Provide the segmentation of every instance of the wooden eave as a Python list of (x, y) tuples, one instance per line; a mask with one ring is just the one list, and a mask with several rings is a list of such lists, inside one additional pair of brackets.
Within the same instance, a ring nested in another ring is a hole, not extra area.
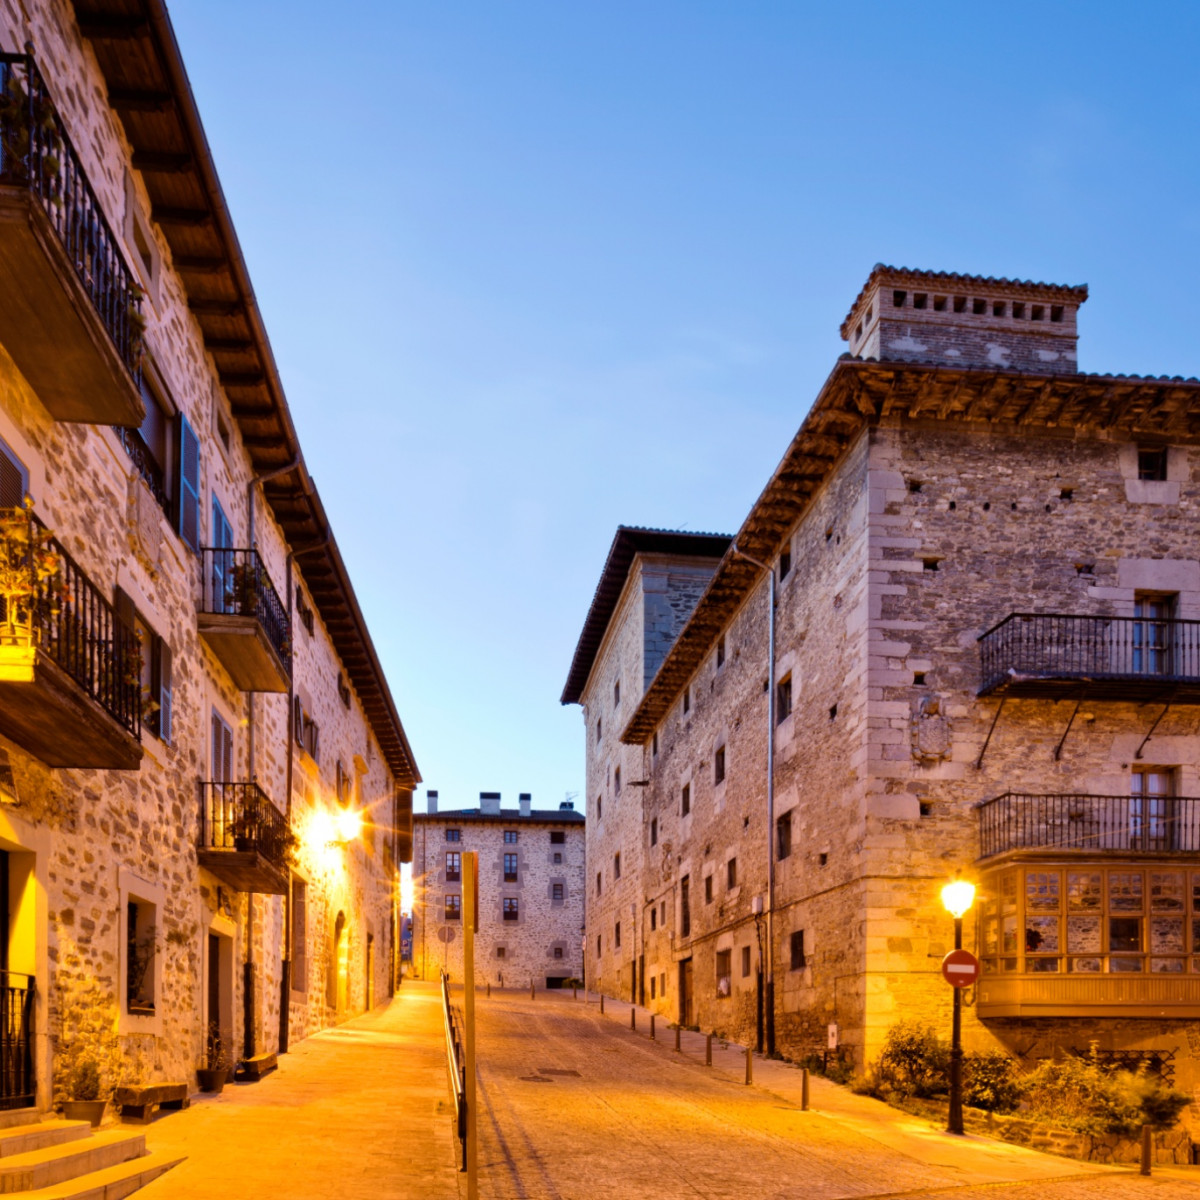
[(775, 473), (755, 503), (697, 605), (622, 732), (622, 743), (643, 745), (688, 682), (740, 604), (761, 579), (762, 571), (732, 548), (770, 564), (783, 537), (806, 511), (811, 498), (861, 431), (869, 425), (940, 422), (988, 425), (1015, 433), (1033, 428), (1059, 431), (1059, 436), (1122, 436), (1166, 442), (1200, 444), (1200, 380), (1130, 376), (1062, 375), (855, 359), (847, 355), (838, 361)]
[(164, 0), (73, 0), (81, 34), (89, 40), (108, 89), (108, 99), (120, 119), (151, 201), (152, 214), (171, 250), (171, 265), (184, 285), (190, 310), (201, 330), (256, 476), (284, 471), (263, 484), (264, 495), (292, 550), (299, 554), (297, 563), (397, 782), (410, 787), (421, 778), (321, 501), (306, 467), (273, 354), (168, 15)]

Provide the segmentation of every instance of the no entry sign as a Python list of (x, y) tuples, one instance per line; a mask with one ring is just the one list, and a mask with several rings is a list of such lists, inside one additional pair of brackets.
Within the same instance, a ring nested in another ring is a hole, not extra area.
[(981, 971), (980, 961), (968, 950), (957, 949), (948, 953), (942, 961), (941, 971), (946, 981), (955, 987), (962, 988), (973, 985), (979, 978)]

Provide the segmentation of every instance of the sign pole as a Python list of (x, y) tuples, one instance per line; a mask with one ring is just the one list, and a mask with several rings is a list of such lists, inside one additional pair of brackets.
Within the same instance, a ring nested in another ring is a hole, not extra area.
[(477, 852), (465, 852), (462, 857), (463, 875), (463, 907), (464, 1053), (465, 1066), (464, 1097), (467, 1113), (465, 1158), (466, 1162), (468, 1200), (478, 1200), (478, 1163), (476, 1085), (474, 939), (478, 924)]
[[(962, 988), (952, 984), (953, 992), (952, 1036), (950, 1067), (950, 1084), (948, 1114), (948, 1132), (960, 1135), (964, 1134), (962, 1106), (962, 1060), (963, 1054), (961, 1042), (961, 1010)], [(962, 951), (962, 917), (954, 917), (955, 939), (955, 951)]]

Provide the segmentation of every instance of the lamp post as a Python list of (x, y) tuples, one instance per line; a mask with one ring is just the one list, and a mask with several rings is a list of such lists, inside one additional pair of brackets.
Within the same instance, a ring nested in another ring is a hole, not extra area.
[[(947, 1132), (960, 1135), (964, 1133), (962, 1107), (961, 987), (953, 986), (953, 1005), (948, 1118)], [(968, 881), (957, 878), (942, 888), (941, 897), (944, 908), (954, 917), (955, 951), (962, 950), (962, 931), (963, 917), (974, 901), (975, 886)]]

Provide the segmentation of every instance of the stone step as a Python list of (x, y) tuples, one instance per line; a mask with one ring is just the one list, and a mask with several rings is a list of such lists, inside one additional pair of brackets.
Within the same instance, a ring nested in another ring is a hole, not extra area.
[(0, 1131), (14, 1127), (39, 1123), (46, 1115), (31, 1106), (26, 1108), (12, 1109), (0, 1111)]
[(123, 1200), (183, 1161), (185, 1157), (159, 1151), (64, 1182), (21, 1194), (21, 1200)]
[(81, 1141), (57, 1145), (13, 1155), (0, 1160), (0, 1194), (27, 1192), (61, 1183), (141, 1157), (145, 1154), (145, 1134), (130, 1132), (119, 1127), (111, 1130), (101, 1130)]
[(53, 1118), (39, 1123), (31, 1123), (0, 1129), (0, 1159), (78, 1140), (88, 1137), (93, 1129), (88, 1121), (73, 1121)]

